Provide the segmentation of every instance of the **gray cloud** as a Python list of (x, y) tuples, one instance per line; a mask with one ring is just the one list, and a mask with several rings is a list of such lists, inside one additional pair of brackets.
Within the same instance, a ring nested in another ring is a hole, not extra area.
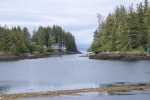
[(96, 19), (96, 13), (99, 13), (106, 17), (109, 12), (112, 12), (117, 5), (124, 4), (127, 6), (133, 2), (136, 2), (133, 4), (136, 4), (143, 1), (144, 0), (137, 0), (135, 1), (127, 0), (80, 0), (1, 0), (0, 3), (0, 23), (1, 25), (5, 25), (5, 24), (9, 27), (16, 26), (14, 25), (19, 25), (22, 27), (27, 26), (32, 34), (33, 29), (35, 28), (37, 29), (39, 25), (46, 26), (51, 26), (55, 24), (59, 25), (67, 31), (69, 31), (73, 33), (76, 38), (76, 42), (79, 44), (91, 44), (91, 43), (93, 39), (93, 33), (98, 26), (97, 22), (95, 21)]

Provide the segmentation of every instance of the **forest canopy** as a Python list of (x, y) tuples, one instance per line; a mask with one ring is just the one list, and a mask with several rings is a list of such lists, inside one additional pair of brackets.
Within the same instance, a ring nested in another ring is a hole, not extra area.
[[(12, 27), (11, 29), (7, 28), (7, 26), (4, 27), (0, 26), (0, 53), (16, 53), (14, 54), (21, 53), (27, 53), (36, 51), (39, 52), (45, 52), (44, 47), (45, 45), (47, 48), (46, 52), (47, 51), (52, 51), (51, 45), (52, 45), (59, 42), (61, 43), (63, 39), (63, 44), (67, 49), (69, 51), (77, 51), (75, 40), (75, 38), (70, 32), (66, 32), (59, 26), (55, 25), (51, 27), (44, 27), (40, 26), (38, 29), (33, 31), (33, 35), (31, 36), (27, 28), (25, 26), (22, 30), (20, 26), (16, 27)], [(58, 39), (59, 37), (59, 41)]]
[(115, 12), (109, 13), (110, 14), (106, 17), (105, 21), (101, 22), (99, 27), (94, 33), (94, 39), (91, 46), (90, 45), (89, 51), (98, 52), (117, 52), (115, 51), (124, 52), (130, 52), (134, 51), (139, 52), (144, 52), (148, 49), (146, 48), (150, 48), (150, 6), (148, 0), (145, 0), (144, 3), (140, 3), (136, 5), (136, 10), (133, 6), (133, 4), (132, 3), (129, 7), (125, 7), (124, 5), (117, 6), (114, 11)]

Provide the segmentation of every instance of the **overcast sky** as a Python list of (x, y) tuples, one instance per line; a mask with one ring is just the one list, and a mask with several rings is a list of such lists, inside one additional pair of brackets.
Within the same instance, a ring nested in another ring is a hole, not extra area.
[(31, 33), (32, 35), (32, 31), (40, 26), (53, 26), (54, 24), (62, 27), (65, 31), (69, 31), (75, 36), (77, 45), (78, 44), (91, 44), (93, 39), (93, 33), (98, 26), (98, 24), (96, 21), (96, 14), (98, 13), (104, 16), (105, 17), (107, 16), (109, 12), (113, 12), (116, 6), (122, 4), (124, 4), (127, 8), (131, 3), (138, 4), (144, 1), (145, 0), (0, 0), (0, 25), (3, 26), (6, 24), (9, 27), (16, 26), (18, 25), (22, 27), (27, 27)]

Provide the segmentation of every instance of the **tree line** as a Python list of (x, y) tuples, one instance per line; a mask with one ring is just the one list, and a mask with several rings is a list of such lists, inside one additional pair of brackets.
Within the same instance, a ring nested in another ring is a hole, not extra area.
[[(77, 51), (75, 40), (75, 38), (70, 32), (66, 32), (59, 26), (55, 25), (51, 27), (44, 27), (40, 26), (38, 29), (33, 31), (33, 35), (31, 36), (27, 28), (25, 26), (22, 30), (20, 26), (17, 27), (7, 28), (7, 26), (4, 27), (0, 26), (0, 52), (3, 53), (24, 53), (35, 52), (35, 51), (39, 52), (43, 52), (47, 51), (48, 52), (53, 51), (51, 47), (54, 44), (60, 42), (61, 44), (63, 40), (63, 44), (67, 49), (69, 51)], [(47, 47), (45, 51), (44, 45), (45, 46)]]
[(101, 22), (99, 27), (94, 33), (94, 39), (91, 46), (90, 45), (89, 51), (98, 52), (117, 52), (115, 51), (124, 52), (130, 52), (134, 51), (139, 52), (144, 52), (148, 49), (146, 48), (150, 48), (150, 6), (148, 0), (144, 0), (144, 3), (142, 3), (142, 2), (136, 5), (136, 10), (133, 6), (133, 4), (132, 4), (127, 8), (123, 5), (117, 6), (114, 11), (113, 13), (109, 13), (109, 15), (107, 16), (105, 21)]

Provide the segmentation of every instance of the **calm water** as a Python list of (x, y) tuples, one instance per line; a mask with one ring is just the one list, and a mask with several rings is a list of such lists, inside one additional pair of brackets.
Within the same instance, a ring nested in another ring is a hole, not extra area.
[[(112, 84), (118, 82), (123, 82), (126, 84), (146, 83), (150, 83), (150, 61), (124, 61), (102, 60), (91, 60), (85, 57), (78, 57), (81, 55), (54, 55), (56, 56), (51, 56), (47, 58), (33, 59), (28, 60), (8, 61), (0, 61), (0, 94), (20, 93), (27, 92), (51, 91), (54, 90), (72, 89), (83, 88), (88, 88), (93, 86), (97, 87), (101, 87), (104, 84)], [(108, 100), (110, 99), (105, 99)]]

